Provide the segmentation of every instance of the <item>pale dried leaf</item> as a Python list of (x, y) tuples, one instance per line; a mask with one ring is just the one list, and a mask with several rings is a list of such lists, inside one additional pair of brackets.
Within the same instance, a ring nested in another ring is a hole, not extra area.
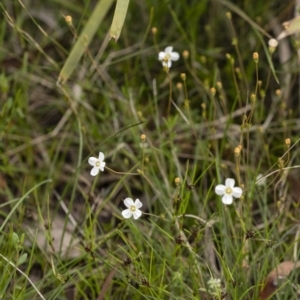
[(266, 300), (270, 298), (278, 288), (278, 279), (282, 279), (287, 277), (294, 269), (300, 267), (300, 261), (294, 262), (290, 261), (286, 261), (277, 265), (277, 267), (270, 272), (267, 276), (266, 278), (264, 287), (260, 294), (260, 299), (262, 300)]
[[(79, 239), (75, 238), (73, 234), (74, 230), (74, 227), (69, 221), (65, 229), (65, 219), (57, 215), (52, 221), (51, 228), (50, 232), (52, 240), (52, 244), (56, 254), (60, 254), (63, 258), (73, 258), (78, 257), (81, 253), (79, 246)], [(31, 224), (26, 226), (32, 237), (36, 237), (36, 243), (38, 246), (46, 251), (52, 252), (52, 249), (49, 244), (47, 238), (47, 233), (44, 225), (39, 223)]]
[(278, 41), (288, 36), (296, 33), (300, 31), (300, 16), (299, 16), (283, 23), (282, 24), (285, 29), (283, 30), (277, 38), (277, 42)]

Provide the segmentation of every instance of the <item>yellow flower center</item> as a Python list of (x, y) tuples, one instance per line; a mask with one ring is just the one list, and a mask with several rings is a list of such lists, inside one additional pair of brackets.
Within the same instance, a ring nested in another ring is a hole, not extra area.
[(100, 161), (98, 159), (95, 164), (96, 167), (99, 167), (100, 165)]
[(225, 191), (226, 194), (232, 194), (232, 189), (229, 187), (227, 187)]
[(169, 59), (170, 61), (171, 55), (170, 54), (166, 54), (163, 60), (165, 63), (168, 63)]
[(136, 207), (132, 205), (130, 208), (131, 211), (134, 212), (136, 211)]

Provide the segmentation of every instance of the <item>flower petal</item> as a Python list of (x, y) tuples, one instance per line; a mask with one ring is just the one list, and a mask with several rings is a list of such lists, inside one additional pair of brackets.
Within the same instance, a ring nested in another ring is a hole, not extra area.
[(173, 53), (170, 53), (170, 57), (171, 55), (170, 59), (174, 61), (177, 61), (180, 57), (179, 53), (175, 52), (171, 52)]
[(104, 162), (103, 161), (105, 157), (103, 153), (101, 152), (99, 152), (99, 158), (98, 158), (100, 162)]
[(219, 186), (218, 184), (215, 188), (215, 192), (216, 194), (221, 196), (225, 194), (225, 192), (226, 186), (225, 186), (221, 184)]
[(143, 206), (142, 202), (138, 199), (136, 199), (134, 203), (135, 207), (138, 209), (142, 207)]
[(140, 216), (141, 218), (142, 212), (141, 210), (135, 210), (137, 211), (133, 212), (133, 216), (135, 220), (139, 218)]
[(235, 184), (235, 180), (231, 178), (227, 178), (225, 181), (225, 186), (228, 187), (232, 188), (233, 189)]
[(89, 157), (88, 162), (91, 166), (94, 166), (96, 161), (97, 161), (97, 158), (93, 157)]
[(92, 176), (96, 176), (99, 172), (99, 168), (97, 167), (93, 167), (90, 173)]
[(101, 162), (99, 168), (103, 173), (104, 169), (104, 168), (106, 164), (105, 162)]
[(232, 204), (233, 200), (233, 199), (232, 195), (224, 194), (223, 198), (222, 196), (222, 202), (226, 205), (228, 205)]
[(169, 46), (165, 48), (165, 53), (167, 54), (171, 54), (173, 50), (173, 47), (171, 46)]
[(127, 219), (130, 218), (131, 218), (132, 214), (131, 210), (130, 209), (126, 209), (122, 211), (122, 216)]
[(233, 189), (232, 196), (236, 198), (240, 198), (242, 195), (242, 189), (239, 187), (234, 187)]
[(166, 55), (166, 53), (164, 52), (159, 52), (158, 58), (160, 61), (164, 59)]
[(130, 198), (126, 198), (124, 201), (125, 206), (128, 208), (130, 208), (133, 204), (134, 206), (134, 203), (132, 199)]

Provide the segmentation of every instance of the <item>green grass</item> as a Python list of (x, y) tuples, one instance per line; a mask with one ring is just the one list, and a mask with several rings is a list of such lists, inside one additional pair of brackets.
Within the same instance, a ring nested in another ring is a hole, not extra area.
[[(93, 299), (268, 299), (260, 294), (267, 276), (279, 263), (299, 260), (299, 97), (297, 44), (297, 35), (282, 40), (273, 55), (268, 50), (268, 40), (278, 35), (273, 21), (280, 23), (290, 19), (294, 9), (278, 1), (264, 1), (254, 4), (247, 0), (187, 1), (131, 1), (119, 41), (107, 41), (114, 10), (110, 9), (68, 81), (63, 85), (56, 83), (71, 50), (93, 11), (97, 1), (38, 1), (31, 5), (17, 1), (3, 0), (1, 4), (0, 39), (0, 160), (0, 299)], [(285, 272), (272, 299), (296, 299), (298, 290), (297, 270)], [(227, 178), (234, 178), (244, 195), (227, 207), (215, 193), (215, 187)], [(128, 197), (143, 202), (141, 219), (124, 219), (121, 213), (125, 208), (123, 200)], [(180, 55), (167, 74), (158, 60), (158, 53), (171, 44)], [(105, 154), (106, 169), (95, 177), (90, 175), (89, 157), (98, 155), (100, 151)], [(285, 45), (290, 51), (290, 56), (284, 64), (281, 59), (287, 52), (280, 52)], [(257, 174), (264, 174), (265, 184), (256, 184)], [(65, 23), (65, 15), (72, 16), (72, 28)], [(260, 55), (257, 63), (252, 57), (256, 51)]]

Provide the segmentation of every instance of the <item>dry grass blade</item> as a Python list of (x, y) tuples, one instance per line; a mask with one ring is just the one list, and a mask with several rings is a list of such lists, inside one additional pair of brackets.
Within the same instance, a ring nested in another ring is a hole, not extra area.
[(82, 56), (87, 48), (95, 33), (112, 4), (115, 0), (99, 0), (99, 1), (94, 10), (86, 25), (83, 30), (76, 42), (62, 69), (59, 74), (58, 83), (64, 84), (68, 79), (77, 65)]
[(296, 33), (300, 31), (300, 16), (299, 16), (297, 17), (296, 17), (291, 20), (287, 21), (282, 24), (285, 29), (286, 30), (283, 30), (277, 38), (277, 40), (280, 40), (288, 36)]
[(40, 297), (41, 299), (46, 300), (39, 290), (37, 288), (35, 285), (27, 275), (21, 270), (12, 262), (6, 258), (6, 257), (1, 254), (0, 253), (0, 257), (5, 260), (5, 261), (16, 269), (19, 273), (23, 275), (35, 290)]

